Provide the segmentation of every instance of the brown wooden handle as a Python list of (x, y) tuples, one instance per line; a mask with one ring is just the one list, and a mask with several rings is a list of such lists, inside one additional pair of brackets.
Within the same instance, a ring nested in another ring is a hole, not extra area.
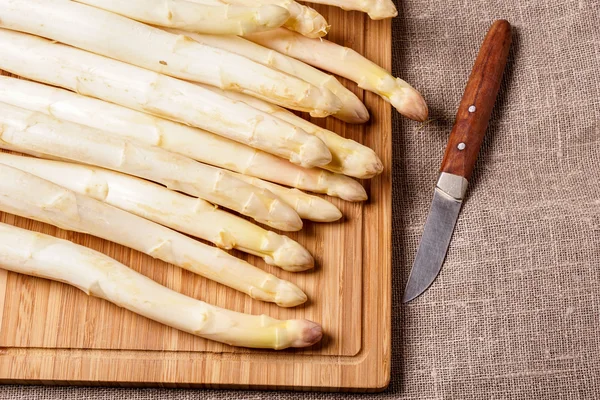
[(449, 140), (440, 171), (461, 176), (469, 180), (475, 165), (499, 89), (506, 63), (511, 42), (511, 25), (505, 20), (498, 20), (492, 25), (483, 42), (476, 60), (459, 107), (453, 129), (450, 135)]

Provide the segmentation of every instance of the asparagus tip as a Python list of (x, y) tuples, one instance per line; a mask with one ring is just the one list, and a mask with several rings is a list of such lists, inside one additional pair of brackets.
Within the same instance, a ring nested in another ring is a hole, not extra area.
[(309, 38), (317, 38), (325, 36), (328, 32), (330, 27), (324, 17), (315, 10), (307, 6), (292, 2), (295, 6), (292, 12), (292, 17), (283, 25), (289, 29), (295, 31)]
[(341, 211), (333, 204), (326, 200), (318, 198), (320, 201), (318, 206), (312, 205), (319, 210), (318, 217), (310, 218), (314, 221), (319, 222), (333, 222), (341, 219), (343, 215)]
[(347, 102), (343, 102), (342, 107), (339, 111), (334, 114), (336, 118), (344, 122), (352, 124), (360, 124), (365, 123), (369, 121), (370, 117), (369, 113), (366, 107), (360, 100), (357, 99), (351, 103)]
[(302, 229), (303, 223), (300, 217), (296, 211), (286, 203), (277, 198), (272, 204), (269, 215), (271, 217), (269, 221), (260, 221), (276, 229), (284, 231), (298, 231)]
[(275, 303), (279, 306), (284, 307), (294, 307), (305, 303), (308, 299), (307, 295), (299, 288), (295, 285), (287, 281), (280, 280), (277, 291), (275, 299)]
[(306, 347), (311, 346), (315, 344), (321, 340), (323, 336), (323, 332), (322, 327), (318, 324), (314, 322), (306, 320), (297, 320), (293, 321), (302, 325), (300, 333), (298, 338), (293, 342), (292, 341), (291, 347)]
[(342, 199), (348, 201), (353, 202), (364, 201), (368, 199), (367, 193), (362, 185), (358, 182), (353, 179), (349, 177), (338, 184), (334, 189), (335, 193), (331, 193), (331, 195), (336, 195)]
[(366, 148), (364, 151), (351, 157), (346, 160), (343, 173), (346, 175), (356, 178), (363, 179), (369, 179), (382, 173), (384, 169), (383, 163), (372, 149)]
[(331, 91), (329, 89), (322, 87), (316, 88), (315, 93), (317, 92), (315, 108), (309, 113), (313, 117), (322, 118), (338, 113), (342, 109), (343, 105), (342, 101)]
[(273, 4), (266, 4), (259, 7), (257, 15), (257, 22), (261, 25), (267, 28), (276, 28), (281, 26), (290, 18), (290, 14), (288, 10), (280, 6)]
[(318, 138), (314, 136), (309, 136), (301, 146), (299, 153), (298, 159), (289, 160), (305, 167), (321, 166), (326, 165), (332, 161), (332, 156), (327, 146)]
[(369, 121), (370, 120), (370, 116), (369, 112), (366, 107), (361, 101), (359, 106), (354, 110), (354, 116), (353, 120), (349, 121), (345, 121), (347, 122), (354, 123), (365, 123)]
[(378, 175), (382, 173), (384, 168), (382, 161), (375, 154), (375, 159), (370, 163), (365, 166), (366, 174), (371, 176), (369, 177), (372, 177)]
[(400, 113), (408, 118), (421, 122), (424, 122), (428, 117), (428, 108), (426, 103), (421, 94), (416, 90), (404, 82), (401, 96), (397, 95), (393, 96), (390, 100), (392, 104)]
[(391, 0), (376, 0), (371, 3), (373, 5), (368, 10), (368, 14), (371, 19), (376, 20), (397, 17), (398, 13), (397, 9), (394, 4)]
[(308, 250), (298, 243), (285, 236), (281, 236), (284, 241), (283, 245), (278, 248), (273, 255), (273, 260), (276, 265), (287, 271), (296, 272), (305, 271), (314, 267), (314, 259)]

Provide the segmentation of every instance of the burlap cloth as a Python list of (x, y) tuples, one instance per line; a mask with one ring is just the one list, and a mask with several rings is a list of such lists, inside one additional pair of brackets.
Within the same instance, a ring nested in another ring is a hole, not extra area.
[[(394, 116), (394, 249), (393, 358), (391, 387), (386, 392), (369, 397), (430, 399), (505, 398), (600, 399), (600, 1), (582, 0), (491, 1), (487, 0), (403, 0), (399, 7), (400, 16), (394, 22), (394, 73), (419, 87), (429, 103), (434, 121), (421, 129), (417, 123)], [(426, 295), (408, 306), (401, 305), (401, 294), (418, 244), (441, 157), (462, 92), (483, 36), (492, 20), (505, 17), (516, 27), (508, 69), (470, 190), (443, 272)], [(73, 388), (7, 386), (0, 388), (0, 399), (73, 399), (78, 398), (121, 399), (248, 399), (295, 398), (326, 399), (347, 398), (355, 395), (193, 390)]]

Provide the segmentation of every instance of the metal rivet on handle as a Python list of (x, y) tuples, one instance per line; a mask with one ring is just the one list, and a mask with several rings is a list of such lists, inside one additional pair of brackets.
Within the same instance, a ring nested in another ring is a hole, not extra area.
[(461, 143), (463, 142), (459, 143), (457, 147), (458, 147), (459, 150), (464, 150), (466, 147), (465, 143)]
[(471, 105), (468, 109), (468, 110), (470, 113), (474, 113), (476, 111), (476, 107), (473, 105)]

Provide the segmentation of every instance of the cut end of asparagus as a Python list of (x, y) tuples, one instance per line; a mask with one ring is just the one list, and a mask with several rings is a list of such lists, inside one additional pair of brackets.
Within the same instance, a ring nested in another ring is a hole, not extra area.
[(281, 307), (294, 307), (302, 304), (306, 302), (308, 298), (306, 294), (299, 288), (295, 285), (287, 281), (280, 280), (276, 293), (275, 299), (275, 303)]
[[(314, 136), (309, 136), (301, 146), (299, 151), (297, 154), (293, 154), (289, 161), (307, 168), (318, 166), (323, 166), (329, 164), (332, 160), (332, 156), (330, 151), (326, 145), (318, 138)], [(298, 133), (305, 132), (298, 128), (296, 128)]]
[(323, 335), (323, 331), (322, 327), (318, 324), (311, 321), (305, 320), (291, 320), (287, 322), (290, 326), (290, 331), (298, 331), (298, 338), (292, 342), (290, 347), (296, 347), (298, 348), (311, 346), (317, 343), (322, 339)]
[(295, 272), (305, 271), (314, 267), (314, 259), (307, 249), (306, 249), (298, 243), (284, 236), (279, 236), (283, 238), (283, 243), (272, 255), (272, 260), (267, 260), (268, 263), (276, 265), (285, 270)]
[(399, 78), (396, 78), (396, 83), (399, 90), (392, 94), (389, 99), (391, 104), (403, 115), (410, 119), (422, 122), (428, 119), (428, 108), (426, 103), (421, 94), (407, 83)]
[(259, 7), (259, 8), (256, 14), (256, 18), (258, 25), (265, 28), (265, 30), (272, 29), (282, 26), (290, 17), (290, 13), (285, 8), (272, 4), (267, 4)]
[(374, 20), (378, 20), (383, 19), (396, 17), (399, 14), (394, 4), (391, 0), (374, 0), (366, 9), (370, 18)]

